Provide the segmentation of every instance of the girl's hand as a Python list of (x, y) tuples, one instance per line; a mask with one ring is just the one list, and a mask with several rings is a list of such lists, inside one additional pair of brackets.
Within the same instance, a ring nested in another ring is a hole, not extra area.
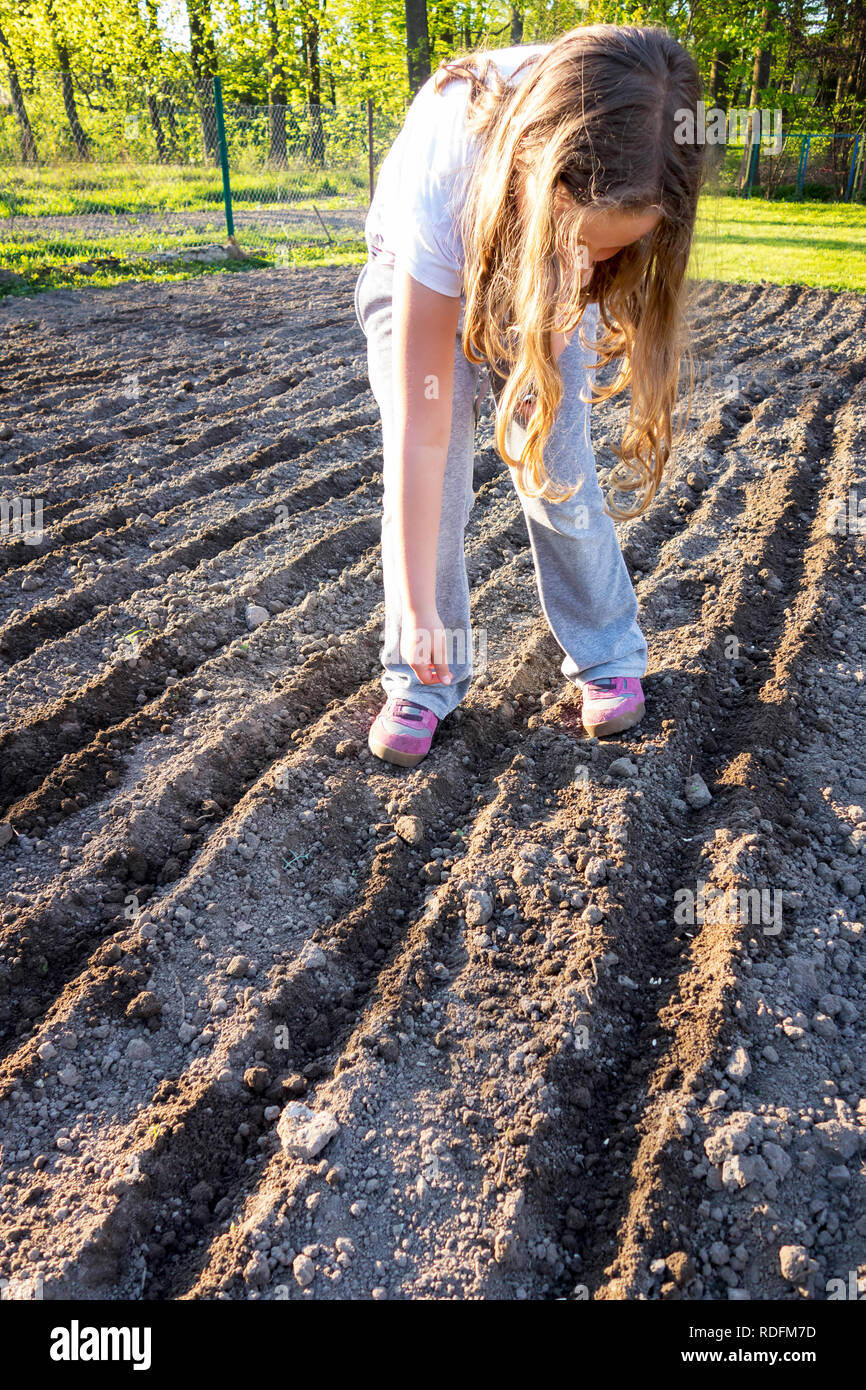
[(447, 660), (447, 635), (437, 611), (431, 609), (423, 612), (405, 614), (402, 625), (400, 646), (401, 656), (424, 685), (451, 684), (452, 677)]

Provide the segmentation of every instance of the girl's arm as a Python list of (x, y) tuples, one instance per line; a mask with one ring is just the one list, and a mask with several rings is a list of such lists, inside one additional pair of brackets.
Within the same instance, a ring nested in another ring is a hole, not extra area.
[[(444, 476), (451, 429), (455, 345), (461, 299), (438, 293), (419, 283), (397, 262), (393, 284), (392, 345), (394, 407), (394, 437), (389, 441), (397, 468), (396, 503), (397, 562), (403, 588), (404, 636), (414, 646), (414, 637), (406, 629), (429, 633), (431, 644), (441, 626), (436, 608), (436, 562)], [(418, 661), (416, 673), (426, 683), (435, 683), (449, 673), (444, 651), (434, 651)], [(424, 663), (431, 660), (436, 664), (435, 681)], [(416, 667), (407, 651), (403, 658)]]

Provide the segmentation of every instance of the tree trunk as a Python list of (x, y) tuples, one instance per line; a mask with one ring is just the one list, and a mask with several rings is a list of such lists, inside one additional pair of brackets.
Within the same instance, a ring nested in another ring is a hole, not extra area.
[(318, 47), (319, 43), (319, 27), (316, 17), (304, 18), (304, 36), (308, 73), (309, 109), (309, 155), (310, 163), (318, 167), (325, 167), (325, 143), (321, 115), (321, 73)]
[[(148, 108), (157, 146), (159, 160), (166, 163), (179, 158), (179, 135), (173, 98), (164, 92), (158, 60), (155, 70), (151, 68), (152, 78), (148, 91)], [(158, 14), (158, 0), (146, 0), (147, 27), (150, 55), (161, 53), (162, 45)], [(163, 120), (167, 123), (169, 133), (166, 141), (163, 125)]]
[(866, 98), (866, 5), (862, 10), (855, 43), (852, 65), (852, 78), (850, 94), (854, 101), (859, 101)]
[(20, 85), (17, 69), (11, 47), (1, 27), (0, 30), (0, 48), (8, 71), (11, 103), (19, 126), (22, 163), (30, 165), (38, 163), (38, 151)]
[(510, 7), (510, 42), (511, 46), (521, 45), (523, 41), (524, 25), (523, 15), (513, 2)]
[(286, 116), (286, 94), (284, 66), (280, 50), (280, 37), (275, 0), (267, 0), (267, 18), (270, 40), (268, 57), (269, 67), (268, 110), (269, 134), (269, 163), (271, 167), (284, 169), (287, 165)]
[[(748, 105), (750, 109), (757, 107), (759, 92), (769, 84), (772, 53), (771, 45), (764, 42), (764, 37), (772, 30), (776, 9), (776, 0), (765, 0), (762, 12), (762, 41), (755, 55), (752, 74), (752, 82)], [(746, 142), (738, 173), (737, 184), (738, 191), (742, 192), (748, 184), (750, 162), (754, 159), (752, 187), (760, 187), (760, 145), (759, 140), (753, 144), (753, 123), (756, 117), (750, 116), (747, 123)]]
[(152, 44), (155, 39), (157, 53), (161, 47), (156, 10), (157, 0), (147, 0), (146, 20), (141, 16), (136, 0), (132, 0), (129, 5), (130, 17), (139, 47), (141, 72), (145, 88), (148, 114), (156, 145), (158, 163), (167, 163), (168, 153), (157, 101), (153, 88), (152, 69)]
[(46, 20), (60, 71), (63, 103), (78, 158), (82, 160), (90, 160), (90, 142), (80, 123), (74, 93), (68, 49), (58, 30), (53, 0), (46, 0)]
[[(727, 87), (730, 75), (730, 69), (732, 58), (732, 51), (726, 48), (714, 49), (709, 78), (709, 107), (726, 110)], [(717, 176), (724, 162), (726, 147), (726, 143), (707, 145), (706, 154), (708, 169), (711, 177)]]
[(441, 16), (438, 37), (450, 53), (454, 48), (454, 23), (453, 4), (449, 0), (438, 8)]
[(218, 142), (213, 92), (213, 79), (217, 72), (217, 59), (209, 0), (185, 0), (190, 34), (190, 56), (206, 156), (213, 163), (218, 163)]
[(407, 44), (407, 69), (410, 97), (415, 95), (431, 74), (431, 61), (426, 0), (405, 0), (405, 13)]

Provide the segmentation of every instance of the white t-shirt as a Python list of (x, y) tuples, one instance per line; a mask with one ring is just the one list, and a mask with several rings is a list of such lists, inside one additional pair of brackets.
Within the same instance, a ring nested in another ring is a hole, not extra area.
[[(370, 255), (377, 260), (393, 265), (398, 257), (413, 278), (429, 288), (452, 297), (462, 296), (463, 254), (457, 224), (461, 191), (477, 150), (477, 140), (465, 128), (466, 107), (470, 88), (466, 80), (452, 80), (438, 95), (434, 90), (434, 74), (420, 88), (408, 109), (403, 126), (382, 163), (365, 224), (365, 237)], [(535, 44), (487, 51), (506, 81), (527, 57), (548, 51), (550, 44)], [(533, 72), (534, 64), (517, 76), (518, 83)]]

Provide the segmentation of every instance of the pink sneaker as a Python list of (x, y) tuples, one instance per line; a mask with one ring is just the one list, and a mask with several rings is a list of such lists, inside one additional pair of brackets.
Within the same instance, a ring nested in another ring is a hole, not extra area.
[(388, 700), (371, 726), (368, 737), (368, 745), (372, 753), (380, 759), (406, 767), (414, 767), (428, 754), (439, 719), (432, 711), (416, 702), (400, 697), (393, 697)]
[(645, 707), (641, 683), (638, 678), (624, 677), (605, 677), (584, 683), (582, 690), (581, 720), (586, 730), (591, 736), (603, 736), (624, 731), (638, 723), (644, 715)]

